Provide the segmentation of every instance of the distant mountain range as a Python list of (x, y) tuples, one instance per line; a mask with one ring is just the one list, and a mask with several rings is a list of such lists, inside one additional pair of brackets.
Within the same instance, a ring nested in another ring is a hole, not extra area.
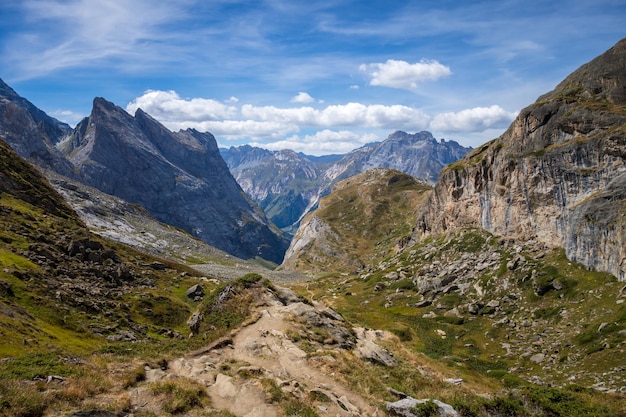
[(341, 180), (374, 168), (391, 168), (433, 183), (444, 166), (461, 158), (471, 150), (454, 141), (436, 140), (430, 132), (420, 132), (413, 134), (397, 131), (381, 142), (370, 143), (345, 155), (333, 155), (325, 157), (313, 157), (287, 150), (271, 151), (247, 145), (220, 150), (232, 174), (247, 194), (262, 207), (269, 218), (278, 226), (288, 233), (294, 233), (305, 214), (317, 207), (320, 198), (328, 194), (334, 184)]

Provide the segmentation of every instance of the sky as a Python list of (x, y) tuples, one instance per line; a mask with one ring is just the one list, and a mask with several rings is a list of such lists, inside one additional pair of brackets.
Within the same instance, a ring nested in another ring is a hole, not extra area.
[(174, 131), (191, 128), (212, 133), (222, 148), (247, 144), (273, 150), (290, 149), (312, 155), (343, 154), (370, 142), (383, 140), (397, 129), (408, 132), (431, 131), (436, 139), (455, 140), (463, 145), (475, 147), (502, 134), (519, 111), (556, 86), (567, 75), (626, 37), (626, 0), (566, 0), (558, 2), (537, 0), (433, 1), (267, 0), (3, 0), (0, 5), (0, 77), (22, 96), (52, 116), (73, 126), (90, 113), (94, 97), (103, 97), (133, 114), (139, 107)]

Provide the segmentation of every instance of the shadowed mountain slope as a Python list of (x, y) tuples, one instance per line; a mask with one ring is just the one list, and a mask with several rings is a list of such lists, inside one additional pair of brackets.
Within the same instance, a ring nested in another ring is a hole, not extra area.
[(134, 118), (119, 107), (96, 97), (91, 115), (80, 123), (73, 132), (60, 146), (64, 153), (74, 166), (77, 175), (81, 181), (102, 191), (141, 205), (160, 221), (179, 227), (219, 249), (245, 259), (259, 257), (280, 263), (288, 243), (278, 229), (269, 222), (259, 208), (249, 200), (233, 178), (220, 155), (213, 135), (192, 130), (171, 132), (140, 109)]

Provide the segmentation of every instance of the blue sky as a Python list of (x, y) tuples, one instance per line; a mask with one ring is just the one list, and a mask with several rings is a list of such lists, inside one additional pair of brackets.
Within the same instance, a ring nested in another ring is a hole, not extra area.
[(72, 125), (90, 113), (93, 97), (101, 96), (133, 113), (138, 106), (173, 130), (190, 127), (213, 133), (222, 147), (247, 143), (271, 149), (292, 149), (314, 155), (344, 153), (373, 140), (382, 140), (395, 130), (431, 131), (435, 137), (455, 140), (466, 146), (476, 146), (501, 134), (520, 110), (557, 85), (566, 75), (626, 37), (626, 0), (521, 1), (513, 0), (459, 1), (346, 1), (324, 0), (295, 1), (181, 0), (4, 0), (0, 6), (0, 77), (22, 95), (49, 114)]

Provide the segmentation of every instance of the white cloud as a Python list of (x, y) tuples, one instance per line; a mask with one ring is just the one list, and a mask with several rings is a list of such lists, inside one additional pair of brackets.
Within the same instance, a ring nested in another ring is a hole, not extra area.
[(77, 113), (73, 111), (69, 110), (56, 110), (48, 114), (53, 117), (63, 122), (73, 126), (82, 120), (86, 116), (83, 114)]
[(299, 152), (303, 152), (310, 155), (325, 155), (335, 153), (347, 153), (364, 144), (381, 139), (376, 134), (360, 134), (350, 131), (336, 131), (325, 129), (314, 134), (301, 136), (297, 135), (292, 136), (283, 140), (269, 143), (260, 143), (262, 142), (251, 143), (251, 145), (273, 150), (291, 149)]
[(429, 118), (419, 109), (398, 105), (366, 105), (359, 103), (349, 103), (341, 105), (330, 105), (320, 111), (311, 107), (279, 108), (272, 106), (263, 106), (259, 107), (247, 104), (242, 106), (241, 111), (244, 118), (263, 121), (280, 121), (305, 126), (331, 127), (344, 126), (350, 126), (397, 129), (397, 128), (420, 129), (428, 126)]
[(402, 130), (411, 132), (425, 130), (442, 133), (461, 133), (466, 136), (475, 133), (506, 127), (516, 115), (496, 105), (489, 107), (477, 107), (456, 112), (441, 113), (432, 118), (418, 108), (400, 105), (365, 104), (354, 102), (324, 106), (318, 109), (310, 106), (279, 107), (271, 106), (255, 106), (251, 104), (229, 104), (206, 98), (182, 98), (174, 91), (149, 90), (127, 105), (126, 110), (132, 114), (140, 107), (173, 131), (190, 128), (212, 133), (218, 140), (255, 142), (258, 146), (270, 149), (291, 149), (316, 155), (348, 152), (365, 143), (380, 139), (391, 131)]
[(314, 101), (314, 98), (307, 93), (305, 92), (300, 92), (290, 100), (290, 102), (297, 103), (310, 103)]
[(201, 121), (226, 119), (235, 117), (237, 113), (237, 108), (233, 106), (227, 106), (215, 100), (202, 98), (182, 99), (175, 91), (171, 91), (148, 90), (141, 96), (137, 98), (127, 105), (126, 110), (132, 114), (139, 108), (159, 120), (168, 122), (181, 121), (199, 122)]
[(163, 25), (169, 24), (188, 15), (180, 5), (170, 2), (152, 2), (148, 0), (108, 0), (104, 2), (96, 2), (89, 0), (24, 0), (20, 6), (23, 10), (27, 25), (6, 41), (6, 59), (21, 70), (22, 78), (31, 78), (54, 71), (68, 68), (101, 65), (105, 62), (109, 63), (110, 68), (122, 66), (126, 69), (158, 65), (167, 62), (175, 62), (180, 58), (179, 45), (173, 44), (174, 39), (171, 33), (163, 30)]
[(456, 113), (452, 112), (442, 113), (435, 116), (430, 124), (430, 129), (437, 131), (458, 133), (459, 132), (481, 132), (489, 129), (498, 128), (504, 128), (510, 124), (518, 114), (506, 111), (498, 105), (493, 105), (489, 107), (477, 107), (460, 111)]
[(410, 90), (417, 88), (419, 83), (429, 80), (436, 80), (451, 74), (450, 68), (441, 64), (437, 61), (433, 60), (425, 60), (412, 64), (405, 61), (395, 60), (391, 59), (384, 63), (363, 64), (358, 68), (362, 71), (367, 72), (370, 77), (370, 85)]
[(227, 100), (225, 101), (228, 103), (235, 103), (239, 102), (239, 99), (237, 97), (233, 96), (232, 96)]
[(244, 138), (250, 138), (258, 140), (276, 140), (299, 131), (299, 126), (277, 122), (268, 122), (248, 120), (222, 120), (220, 121), (162, 121), (165, 126), (174, 131), (192, 128), (202, 132), (209, 132), (214, 135), (218, 139), (234, 140)]
[[(324, 153), (341, 153), (349, 151), (363, 144), (378, 138), (371, 130), (388, 131), (401, 129), (411, 131), (419, 131), (428, 127), (430, 118), (419, 109), (401, 105), (390, 105), (351, 103), (327, 106), (319, 109), (308, 106), (289, 107), (283, 108), (271, 106), (255, 106), (250, 104), (236, 105), (227, 105), (212, 99), (202, 98), (182, 98), (174, 91), (148, 90), (127, 105), (126, 110), (132, 114), (139, 108), (153, 116), (171, 130), (177, 130), (191, 128), (212, 133), (220, 140), (242, 140), (263, 141), (264, 147), (272, 149), (292, 148), (317, 154)], [(299, 137), (298, 132), (318, 129), (320, 131)], [(346, 126), (353, 131), (345, 130)]]

